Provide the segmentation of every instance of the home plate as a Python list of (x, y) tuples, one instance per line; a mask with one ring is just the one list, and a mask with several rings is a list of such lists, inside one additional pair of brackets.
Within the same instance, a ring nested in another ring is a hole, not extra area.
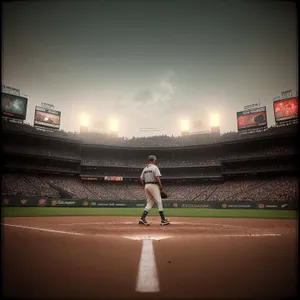
[(179, 222), (173, 221), (171, 222), (170, 223), (170, 224), (179, 225), (185, 224), (185, 225), (189, 223), (183, 222)]

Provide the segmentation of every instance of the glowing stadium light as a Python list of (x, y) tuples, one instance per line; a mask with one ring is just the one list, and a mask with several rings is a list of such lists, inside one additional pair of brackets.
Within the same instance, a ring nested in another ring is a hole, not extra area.
[(110, 130), (113, 132), (118, 132), (119, 126), (119, 121), (116, 119), (111, 119), (110, 122)]
[(219, 125), (219, 114), (212, 114), (210, 117), (210, 123), (211, 127), (218, 127)]
[(181, 129), (182, 133), (184, 131), (189, 131), (189, 120), (188, 120), (184, 119), (186, 120), (181, 120)]
[(84, 114), (82, 114), (81, 117), (81, 126), (86, 127), (90, 126), (89, 125), (90, 117), (88, 115)]

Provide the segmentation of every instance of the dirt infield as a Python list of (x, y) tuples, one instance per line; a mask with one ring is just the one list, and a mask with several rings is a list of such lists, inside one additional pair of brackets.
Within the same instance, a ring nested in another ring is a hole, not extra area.
[(296, 295), (297, 279), (297, 221), (292, 220), (171, 218), (172, 225), (159, 227), (159, 219), (155, 217), (147, 218), (152, 224), (148, 227), (138, 225), (136, 217), (58, 217), (27, 218), (4, 218), (3, 279), (3, 292), (5, 297), (48, 298), (125, 298), (129, 299), (166, 298), (273, 298), (293, 297)]

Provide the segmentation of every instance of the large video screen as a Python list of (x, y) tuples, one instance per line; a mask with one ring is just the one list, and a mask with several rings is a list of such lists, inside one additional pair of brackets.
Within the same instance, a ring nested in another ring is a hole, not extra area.
[(275, 118), (275, 121), (278, 122), (285, 121), (298, 118), (298, 97), (294, 97), (292, 98), (285, 99), (274, 101), (273, 104)]
[(60, 128), (60, 124), (61, 112), (54, 110), (42, 107), (36, 106), (35, 112), (34, 123), (35, 126), (39, 126), (46, 127), (59, 130), (58, 129)]
[(20, 119), (24, 120), (26, 119), (27, 105), (28, 99), (24, 97), (14, 95), (6, 94), (8, 93), (3, 93), (1, 94), (2, 108), (2, 116), (12, 118)]
[(267, 121), (266, 106), (262, 107), (256, 108), (255, 109), (247, 110), (239, 112), (237, 112), (237, 123), (238, 131), (249, 129), (262, 127), (266, 127), (267, 125)]

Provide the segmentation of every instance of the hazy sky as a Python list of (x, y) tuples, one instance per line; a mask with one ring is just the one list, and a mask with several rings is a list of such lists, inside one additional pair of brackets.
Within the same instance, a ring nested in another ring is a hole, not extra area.
[[(61, 129), (79, 132), (80, 113), (90, 114), (90, 128), (101, 130), (112, 116), (120, 120), (120, 135), (129, 137), (158, 134), (178, 135), (180, 126), (179, 120), (184, 117), (201, 121), (201, 130), (209, 130), (209, 114), (219, 113), (221, 132), (236, 130), (236, 113), (246, 105), (258, 102), (267, 106), (268, 124), (274, 125), (272, 99), (284, 90), (298, 91), (297, 80), (297, 56), (296, 7), (294, 2), (258, 1), (153, 1), (81, 1), (31, 1), (4, 3), (3, 8), (3, 84), (18, 88), (29, 97), (27, 121), (32, 124), (35, 106), (44, 102), (52, 104), (62, 112)], [(139, 133), (138, 129), (147, 127), (161, 130), (156, 132)]]

